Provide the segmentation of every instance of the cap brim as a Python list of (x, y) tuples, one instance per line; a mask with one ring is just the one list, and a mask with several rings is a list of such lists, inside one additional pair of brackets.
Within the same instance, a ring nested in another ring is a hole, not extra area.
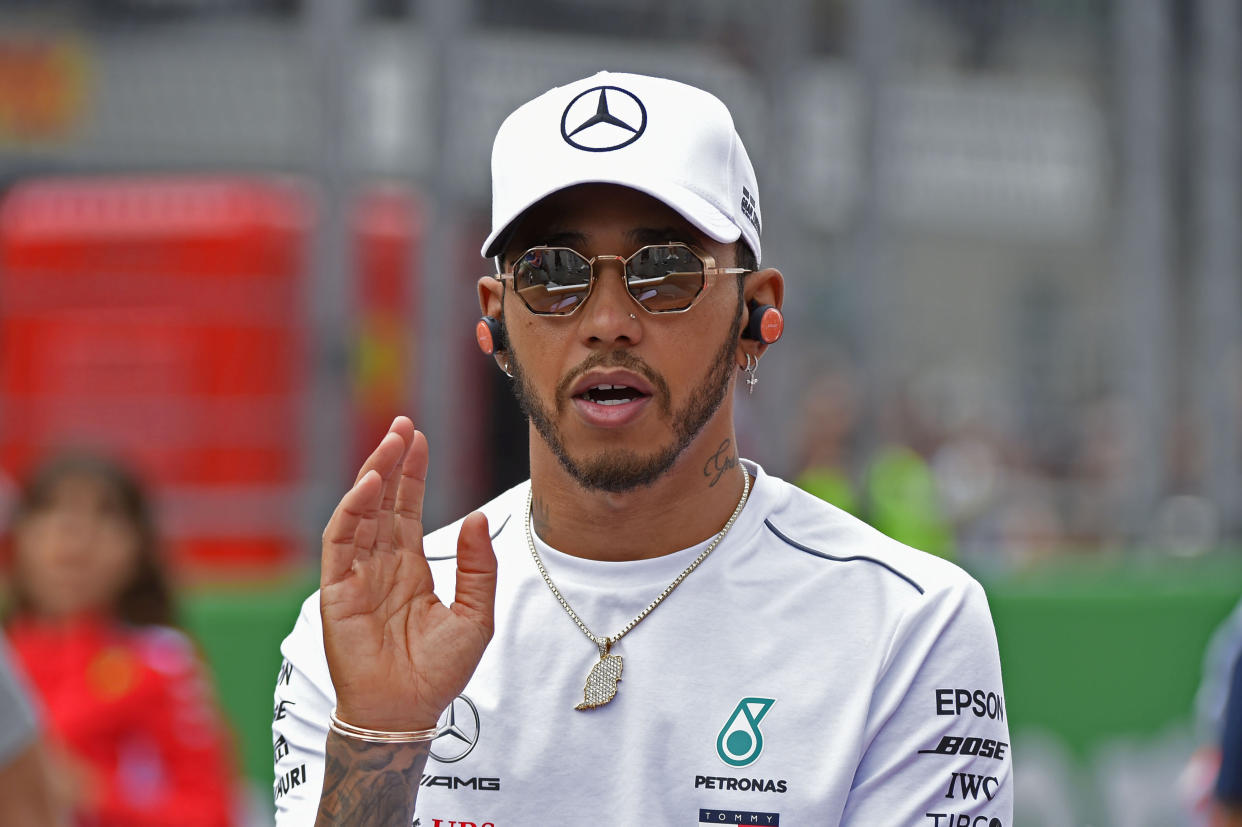
[(742, 237), (741, 230), (721, 211), (700, 195), (678, 184), (666, 180), (649, 184), (634, 180), (632, 176), (624, 179), (601, 176), (572, 181), (552, 188), (532, 198), (515, 210), (499, 228), (494, 228), (481, 247), (481, 256), (491, 258), (504, 252), (500, 248), (520, 218), (533, 206), (548, 197), (578, 184), (600, 183), (618, 185), (644, 193), (669, 206), (712, 240), (722, 243), (733, 243)]

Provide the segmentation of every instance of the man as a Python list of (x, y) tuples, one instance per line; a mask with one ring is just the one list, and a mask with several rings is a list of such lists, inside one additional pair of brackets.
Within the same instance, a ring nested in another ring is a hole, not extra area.
[(1010, 757), (995, 636), (981, 587), (952, 565), (899, 544), (738, 457), (731, 396), (739, 369), (748, 380), (779, 333), (782, 276), (759, 268), (761, 215), (754, 173), (725, 106), (706, 92), (659, 78), (603, 73), (546, 93), (516, 110), (500, 128), (493, 153), (493, 227), (482, 254), (496, 258), (498, 276), (480, 279), (480, 343), (509, 375), (531, 427), (530, 479), (459, 522), (424, 537), (420, 513), (429, 449), (410, 421), (398, 416), (325, 528), (321, 593), (308, 599), (283, 651), (274, 718), (278, 822), (450, 826), (577, 824), (820, 824), (1002, 827), (1012, 820)]

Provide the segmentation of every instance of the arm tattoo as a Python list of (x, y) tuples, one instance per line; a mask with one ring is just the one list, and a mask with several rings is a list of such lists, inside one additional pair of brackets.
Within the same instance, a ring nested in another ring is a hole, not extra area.
[(537, 497), (533, 499), (532, 512), (532, 519), (534, 531), (538, 534), (546, 536), (545, 530), (549, 524), (550, 520), (550, 507), (544, 499)]
[(401, 744), (375, 744), (346, 738), (330, 731), (326, 745), (324, 780), (316, 827), (333, 827), (362, 824), (407, 827), (412, 821), (418, 787), (429, 750), (429, 742)]
[(731, 450), (731, 440), (727, 438), (720, 445), (717, 450), (704, 464), (703, 473), (705, 477), (710, 478), (709, 487), (714, 487), (728, 470), (737, 467), (738, 459)]

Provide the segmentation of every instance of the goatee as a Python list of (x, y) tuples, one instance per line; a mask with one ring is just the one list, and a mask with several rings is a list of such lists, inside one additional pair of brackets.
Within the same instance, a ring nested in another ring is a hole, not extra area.
[(734, 367), (734, 353), (741, 327), (741, 318), (737, 316), (728, 334), (716, 352), (708, 374), (679, 409), (672, 411), (668, 383), (644, 361), (628, 350), (616, 350), (592, 354), (565, 377), (556, 388), (558, 411), (569, 401), (566, 395), (572, 378), (596, 367), (619, 367), (639, 373), (656, 388), (654, 401), (671, 420), (674, 436), (670, 443), (645, 455), (629, 449), (609, 449), (589, 458), (577, 459), (571, 456), (556, 422), (529, 384), (516, 353), (509, 351), (514, 395), (523, 412), (564, 469), (586, 490), (620, 493), (651, 485), (670, 469), (717, 412), (728, 391)]

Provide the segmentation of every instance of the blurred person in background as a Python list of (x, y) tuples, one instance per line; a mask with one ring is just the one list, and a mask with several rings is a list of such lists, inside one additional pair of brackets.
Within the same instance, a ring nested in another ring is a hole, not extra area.
[(233, 823), (234, 785), (230, 736), (217, 712), (210, 686), (194, 645), (175, 626), (172, 596), (162, 564), (149, 503), (137, 480), (120, 465), (90, 454), (57, 457), (34, 471), (19, 494), (11, 529), (14, 557), (11, 606), (5, 629), (17, 658), (46, 711), (58, 797), (73, 811), (78, 825), (142, 827), (160, 825), (211, 827)]
[(943, 513), (937, 482), (929, 462), (912, 448), (900, 443), (886, 443), (877, 450), (868, 467), (865, 482), (868, 522), (887, 536), (926, 552), (951, 560), (956, 558), (951, 526)]
[(36, 719), (30, 703), (13, 670), (9, 648), (0, 636), (0, 824), (24, 827), (47, 827), (64, 824), (63, 811), (56, 806), (43, 743), (38, 733)]
[(801, 414), (801, 435), (799, 455), (804, 466), (794, 481), (800, 488), (857, 517), (863, 517), (861, 505), (851, 473), (851, 455), (859, 411), (857, 383), (842, 357), (817, 370), (804, 397)]
[(929, 463), (918, 452), (901, 442), (884, 442), (867, 461), (859, 486), (854, 483), (850, 469), (851, 453), (856, 436), (860, 403), (858, 386), (843, 357), (831, 361), (812, 381), (803, 401), (801, 450), (804, 466), (794, 481), (798, 487), (863, 520), (891, 538), (917, 549), (952, 560), (954, 556), (952, 526), (943, 511), (937, 480)]
[(1242, 658), (1234, 661), (1231, 673), (1229, 693), (1225, 710), (1220, 749), (1220, 763), (1214, 788), (1211, 827), (1242, 827)]
[[(1234, 822), (1227, 821), (1230, 805), (1242, 813), (1242, 780), (1235, 775), (1242, 770), (1242, 700), (1237, 685), (1239, 677), (1237, 666), (1242, 659), (1242, 602), (1239, 602), (1214, 632), (1205, 650), (1201, 680), (1195, 696), (1195, 736), (1199, 745), (1179, 778), (1179, 796), (1189, 808), (1226, 824), (1242, 824), (1242, 815)], [(1224, 784), (1224, 804), (1217, 802), (1221, 797), (1220, 783)], [(1232, 748), (1230, 758), (1224, 755)], [(1233, 784), (1229, 782), (1231, 775), (1235, 776)]]

